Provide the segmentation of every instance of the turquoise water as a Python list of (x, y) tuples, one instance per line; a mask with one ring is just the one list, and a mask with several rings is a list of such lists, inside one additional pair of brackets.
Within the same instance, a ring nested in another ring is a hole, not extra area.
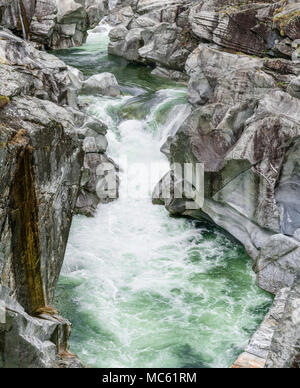
[[(71, 348), (88, 366), (105, 367), (229, 367), (243, 349), (247, 342), (262, 320), (272, 301), (271, 297), (256, 287), (251, 261), (242, 247), (218, 230), (203, 223), (185, 219), (172, 218), (164, 208), (152, 205), (151, 192), (158, 178), (137, 173), (133, 166), (141, 162), (148, 167), (154, 161), (161, 171), (161, 175), (168, 170), (168, 162), (160, 152), (160, 147), (171, 125), (183, 119), (186, 108), (186, 90), (184, 86), (152, 76), (148, 67), (129, 65), (124, 61), (107, 55), (107, 34), (90, 34), (88, 42), (83, 47), (55, 53), (69, 64), (78, 67), (86, 76), (105, 71), (114, 72), (122, 88), (122, 97), (110, 98), (98, 96), (81, 96), (89, 105), (89, 111), (103, 120), (108, 124), (109, 155), (121, 164), (121, 179), (120, 198), (116, 201), (99, 207), (96, 217), (91, 219), (80, 216), (74, 218), (63, 270), (57, 289), (56, 303), (61, 313), (73, 323)], [(122, 165), (125, 156), (127, 165)]]

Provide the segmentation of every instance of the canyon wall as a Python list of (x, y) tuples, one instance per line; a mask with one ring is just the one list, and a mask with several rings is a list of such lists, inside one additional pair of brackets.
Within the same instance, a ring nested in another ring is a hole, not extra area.
[(0, 195), (0, 367), (81, 367), (80, 361), (69, 352), (67, 343), (70, 333), (71, 323), (60, 317), (52, 305), (55, 288), (62, 266), (72, 218), (75, 213), (93, 215), (98, 204), (108, 200), (97, 196), (96, 187), (98, 183), (105, 186), (107, 175), (99, 176), (95, 171), (102, 163), (110, 161), (113, 169), (117, 168), (105, 153), (107, 146), (105, 123), (88, 115), (78, 99), (78, 93), (85, 83), (83, 75), (52, 55), (36, 49), (33, 44), (14, 35), (7, 29), (0, 26)]
[(107, 1), (103, 0), (35, 0), (0, 0), (0, 25), (12, 30), (15, 34), (29, 40), (35, 42), (38, 47), (45, 47), (48, 49), (61, 49), (80, 45), (85, 42), (87, 35), (87, 30), (95, 27), (107, 12), (108, 8)]

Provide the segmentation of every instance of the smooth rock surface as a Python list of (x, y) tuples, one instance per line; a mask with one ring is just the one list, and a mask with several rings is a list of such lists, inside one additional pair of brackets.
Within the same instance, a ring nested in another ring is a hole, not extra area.
[(71, 324), (66, 320), (54, 313), (44, 313), (38, 318), (28, 315), (21, 306), (10, 295), (10, 290), (0, 285), (0, 300), (4, 307), (5, 311), (5, 317), (0, 323), (0, 368), (78, 368), (83, 366), (76, 357), (69, 352), (67, 345), (71, 330)]
[(99, 94), (107, 96), (116, 97), (120, 95), (120, 88), (117, 81), (115, 76), (110, 73), (103, 73), (95, 75), (90, 77), (82, 83), (81, 92), (85, 94)]

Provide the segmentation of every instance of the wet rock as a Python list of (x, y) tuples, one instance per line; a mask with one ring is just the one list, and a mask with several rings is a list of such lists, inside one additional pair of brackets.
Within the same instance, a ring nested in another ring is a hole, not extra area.
[[(0, 104), (0, 287), (7, 287), (10, 296), (9, 303), (15, 303), (17, 310), (7, 310), (8, 324), (0, 327), (0, 363), (5, 367), (80, 367), (81, 363), (67, 350), (67, 341), (70, 331), (70, 324), (58, 316), (52, 307), (54, 292), (63, 261), (70, 228), (79, 192), (84, 192), (86, 187), (91, 193), (93, 182), (93, 172), (97, 170), (99, 164), (107, 162), (107, 157), (103, 155), (107, 147), (106, 135), (107, 128), (104, 123), (80, 110), (77, 95), (83, 80), (82, 74), (77, 70), (69, 67), (55, 57), (45, 52), (36, 50), (31, 42), (26, 42), (4, 29), (0, 29)], [(84, 165), (85, 160), (90, 160), (94, 154), (102, 156), (88, 165)], [(92, 180), (82, 182), (85, 169)], [(98, 198), (95, 206), (102, 200)]]
[(266, 368), (298, 368), (299, 357), (300, 337), (300, 333), (299, 329), (300, 325), (300, 278), (298, 274), (294, 283), (291, 288), (287, 298), (282, 318), (280, 320), (274, 335), (267, 360), (266, 364)]
[(94, 144), (89, 148), (92, 152), (86, 152), (84, 159), (84, 166), (80, 189), (75, 210), (77, 214), (81, 214), (92, 218), (95, 214), (99, 203), (108, 203), (118, 198), (119, 194), (119, 186), (118, 167), (102, 150), (98, 151)]
[(231, 367), (233, 369), (260, 369), (264, 368), (265, 364), (265, 360), (261, 358), (251, 354), (250, 354), (246, 352), (242, 353)]
[(172, 70), (170, 70), (166, 68), (157, 66), (152, 72), (152, 74), (157, 76), (160, 77), (174, 80), (175, 81), (182, 82), (186, 83), (188, 80), (188, 76), (184, 73), (180, 71)]
[(142, 62), (142, 59), (139, 54), (139, 50), (142, 45), (142, 40), (141, 33), (142, 29), (138, 28), (129, 31), (123, 26), (119, 26), (110, 31), (110, 42), (108, 48), (108, 53), (114, 55), (121, 56), (130, 61), (138, 62)]
[(92, 76), (82, 83), (81, 92), (85, 94), (99, 94), (107, 96), (116, 97), (120, 95), (120, 88), (116, 79), (114, 75), (110, 73), (103, 73)]
[(47, 313), (42, 314), (39, 318), (28, 315), (20, 304), (15, 301), (11, 296), (11, 291), (7, 288), (0, 285), (0, 300), (4, 307), (5, 314), (3, 319), (0, 323), (0, 341), (1, 345), (0, 352), (0, 368), (35, 368), (82, 367), (82, 365), (76, 357), (69, 352), (67, 345), (71, 330), (71, 324), (66, 320), (55, 313), (51, 314)]
[(107, 4), (102, 0), (85, 0), (78, 2), (74, 0), (51, 0), (47, 1), (41, 0), (11, 0), (9, 1), (1, 1), (0, 6), (0, 25), (7, 27), (24, 39), (28, 39), (42, 46), (53, 49), (58, 49), (81, 45), (86, 39), (88, 30), (96, 26), (107, 12)]
[(68, 104), (72, 106), (77, 107), (76, 101), (78, 88), (78, 77), (80, 80), (81, 74), (72, 69), (56, 57), (45, 52), (36, 50), (31, 43), (25, 41), (15, 36), (7, 30), (0, 29), (0, 74), (3, 75), (1, 86), (1, 94), (8, 96), (15, 96), (23, 93), (52, 101), (59, 104)]
[(296, 2), (292, 0), (288, 0), (284, 5), (275, 12), (273, 19), (282, 36), (286, 36), (293, 40), (299, 39), (300, 33), (300, 5)]
[(285, 305), (290, 292), (290, 288), (284, 288), (279, 292), (275, 298), (272, 306), (259, 328), (254, 334), (245, 349), (245, 352), (241, 354), (235, 363), (233, 364), (232, 368), (264, 368), (266, 364), (267, 359), (274, 334), (277, 329), (282, 318), (283, 317)]
[(152, 65), (154, 64), (177, 71), (182, 71), (186, 60), (191, 51), (195, 48), (196, 44), (190, 32), (188, 20), (188, 12), (190, 1), (174, 0), (168, 0), (167, 2), (155, 1), (139, 1), (136, 6), (132, 6), (133, 14), (130, 14), (130, 23), (124, 23), (111, 31), (110, 36), (109, 53), (115, 55), (122, 56), (128, 60)]
[(194, 107), (193, 111), (180, 127), (169, 138), (169, 158), (172, 163), (203, 163), (205, 171), (204, 187), (206, 200), (201, 211), (183, 212), (183, 214), (199, 218), (203, 217), (203, 212), (212, 220), (244, 244), (249, 254), (255, 259), (267, 239), (273, 234), (284, 233), (292, 235), (299, 227), (297, 185), (297, 148), (299, 132), (299, 100), (277, 88), (277, 83), (273, 80), (282, 72), (288, 72), (292, 78), (297, 70), (281, 59), (279, 64), (243, 55), (237, 55), (224, 52), (214, 47), (202, 44), (191, 55), (186, 64), (186, 69), (190, 77), (188, 96)]

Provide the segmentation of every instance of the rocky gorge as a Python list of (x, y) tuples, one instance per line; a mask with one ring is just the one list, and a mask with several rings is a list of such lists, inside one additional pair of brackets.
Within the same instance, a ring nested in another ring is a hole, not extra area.
[[(108, 52), (132, 63), (152, 67), (152, 75), (188, 84), (188, 107), (182, 121), (172, 126), (161, 149), (171, 164), (204, 164), (205, 201), (200, 210), (186, 210), (185, 203), (195, 199), (191, 191), (184, 192), (185, 198), (163, 198), (163, 187), (172, 184), (174, 188), (182, 183), (172, 168), (157, 185), (153, 203), (165, 206), (171, 215), (206, 221), (223, 229), (243, 245), (251, 258), (259, 287), (275, 295), (273, 306), (233, 367), (251, 367), (284, 368), (299, 367), (300, 316), (299, 301), (300, 220), (299, 214), (300, 56), (300, 6), (298, 1), (231, 1), (227, 0), (191, 1), (180, 0), (86, 1), (30, 1), (0, 0), (0, 138), (0, 192), (0, 299), (6, 305), (6, 320), (0, 323), (0, 366), (5, 367), (80, 367), (82, 363), (67, 349), (71, 323), (59, 316), (53, 305), (54, 292), (63, 262), (73, 215), (78, 214), (94, 216), (99, 202), (107, 203), (109, 198), (100, 199), (96, 192), (99, 164), (108, 163), (116, 178), (119, 168), (107, 154), (107, 124), (89, 113), (77, 94), (97, 93), (117, 98), (121, 92), (115, 77), (108, 72), (86, 78), (77, 70), (42, 49), (62, 49), (80, 45), (85, 41), (88, 29), (95, 27), (104, 16), (111, 26)], [(104, 174), (100, 178), (103, 184), (112, 176)]]

